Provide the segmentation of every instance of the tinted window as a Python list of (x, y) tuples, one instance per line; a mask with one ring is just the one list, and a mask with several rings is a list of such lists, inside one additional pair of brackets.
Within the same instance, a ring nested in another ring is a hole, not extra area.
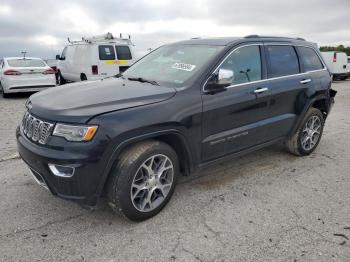
[(42, 60), (34, 59), (10, 59), (12, 60), (7, 60), (8, 65), (12, 67), (46, 67), (46, 65)]
[(290, 46), (268, 46), (266, 48), (270, 63), (269, 65), (268, 72), (269, 77), (276, 77), (295, 74), (299, 73), (299, 65), (298, 58), (295, 51), (294, 47)]
[(312, 48), (304, 47), (297, 47), (298, 51), (300, 55), (300, 59), (302, 62), (304, 66), (304, 71), (309, 71), (322, 69), (323, 67), (323, 66), (318, 56)]
[(117, 56), (118, 60), (131, 60), (132, 58), (130, 50), (128, 46), (116, 46), (116, 48)]
[(233, 70), (234, 76), (232, 84), (239, 84), (254, 81), (261, 80), (261, 63), (260, 50), (259, 46), (250, 46), (248, 47), (243, 47), (236, 50), (232, 53), (226, 59), (220, 67), (224, 69)]
[(348, 58), (348, 63), (350, 63), (350, 58)]
[(102, 45), (100, 46), (99, 47), (99, 59), (102, 60), (113, 60), (115, 59), (115, 55), (114, 48), (112, 45)]

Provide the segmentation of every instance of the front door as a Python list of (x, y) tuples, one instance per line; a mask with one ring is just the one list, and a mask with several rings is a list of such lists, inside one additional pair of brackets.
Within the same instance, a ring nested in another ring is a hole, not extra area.
[(264, 60), (262, 54), (262, 46), (258, 44), (236, 47), (223, 61), (214, 74), (221, 68), (233, 71), (234, 74), (232, 84), (225, 91), (212, 94), (204, 92), (202, 96), (203, 102), (202, 135), (202, 162), (206, 162), (225, 155), (232, 153), (263, 143), (265, 140), (265, 121), (268, 109), (269, 95), (265, 73)]

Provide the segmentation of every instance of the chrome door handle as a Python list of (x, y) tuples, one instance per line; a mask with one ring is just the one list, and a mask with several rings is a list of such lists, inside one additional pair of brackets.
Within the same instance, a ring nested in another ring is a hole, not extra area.
[(257, 94), (265, 92), (269, 90), (268, 88), (259, 88), (253, 91), (255, 92), (253, 93)]
[(309, 79), (304, 79), (300, 81), (301, 84), (305, 84), (310, 82), (313, 80)]

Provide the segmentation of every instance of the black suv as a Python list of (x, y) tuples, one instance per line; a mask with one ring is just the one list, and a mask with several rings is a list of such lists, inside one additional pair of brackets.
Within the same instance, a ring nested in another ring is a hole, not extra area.
[(334, 101), (335, 92), (331, 88), (331, 77), (315, 44), (299, 38), (261, 37), (256, 35), (239, 38), (193, 39), (162, 46), (141, 59), (125, 72), (114, 77), (96, 81), (76, 83), (49, 89), (31, 96), (26, 103), (27, 111), (16, 133), (20, 156), (28, 164), (36, 181), (59, 197), (76, 201), (85, 206), (94, 206), (104, 192), (111, 207), (132, 220), (139, 221), (152, 217), (164, 207), (172, 196), (179, 174), (188, 175), (200, 168), (283, 140), (291, 153), (302, 156), (310, 154), (317, 146), (322, 135), (323, 127)]

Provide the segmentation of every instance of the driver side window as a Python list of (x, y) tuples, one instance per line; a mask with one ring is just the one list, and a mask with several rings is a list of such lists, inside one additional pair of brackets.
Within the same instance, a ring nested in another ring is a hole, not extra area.
[(230, 54), (224, 61), (220, 67), (220, 69), (225, 69), (233, 71), (234, 74), (232, 82), (232, 85), (238, 84), (249, 83), (247, 82), (257, 81), (262, 79), (261, 57), (260, 54), (260, 48), (257, 44), (256, 46), (248, 46), (239, 48)]

